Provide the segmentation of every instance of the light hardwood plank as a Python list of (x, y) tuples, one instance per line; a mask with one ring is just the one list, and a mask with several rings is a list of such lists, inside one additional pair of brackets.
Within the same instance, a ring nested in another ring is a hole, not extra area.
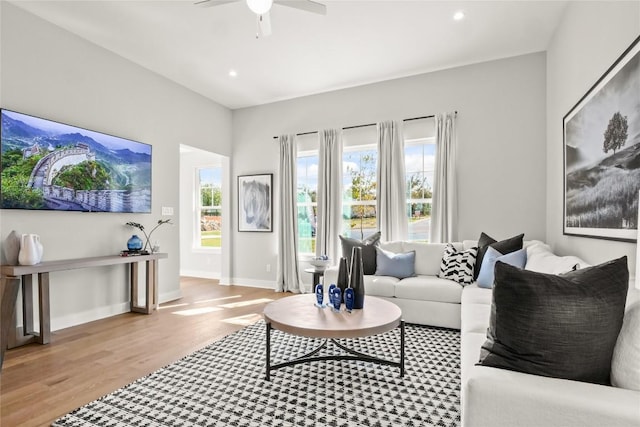
[(183, 297), (179, 300), (161, 304), (159, 310), (152, 315), (128, 313), (52, 332), (50, 345), (31, 344), (6, 351), (0, 379), (0, 426), (46, 426), (59, 417), (75, 409), (171, 363), (243, 327), (235, 322), (259, 318), (267, 302), (292, 295), (265, 289), (237, 286), (221, 286), (211, 279), (181, 278)]

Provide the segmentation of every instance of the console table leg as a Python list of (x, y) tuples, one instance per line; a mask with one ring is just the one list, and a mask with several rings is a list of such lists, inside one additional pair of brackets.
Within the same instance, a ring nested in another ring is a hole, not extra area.
[(33, 305), (33, 276), (30, 274), (22, 276), (22, 300), (23, 334), (25, 336), (34, 334)]
[(155, 293), (152, 285), (153, 275), (153, 266), (151, 261), (146, 261), (145, 270), (146, 275), (145, 278), (145, 304), (144, 306), (146, 315), (152, 312), (154, 305), (153, 301), (155, 296)]
[(152, 269), (152, 280), (153, 298), (153, 302), (152, 306), (153, 310), (157, 310), (159, 305), (159, 297), (158, 274), (158, 264), (157, 260), (151, 261)]
[(38, 273), (39, 297), (39, 324), (40, 328), (39, 335), (37, 342), (41, 344), (48, 344), (50, 341), (51, 330), (50, 319), (50, 307), (49, 284), (49, 273)]
[(134, 262), (130, 264), (129, 270), (130, 276), (129, 278), (131, 290), (130, 311), (136, 311), (135, 309), (138, 303), (138, 262)]
[(19, 288), (19, 280), (14, 277), (4, 277), (0, 279), (2, 289), (0, 307), (1, 305), (0, 338), (0, 370), (2, 367), (4, 356), (7, 347), (12, 328), (15, 335), (15, 324), (13, 321)]

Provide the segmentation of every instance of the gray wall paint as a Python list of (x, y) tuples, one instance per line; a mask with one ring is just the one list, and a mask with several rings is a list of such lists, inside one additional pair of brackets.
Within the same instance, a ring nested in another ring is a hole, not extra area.
[(563, 117), (582, 97), (616, 60), (640, 33), (640, 1), (628, 2), (570, 2), (547, 52), (547, 239), (557, 253), (564, 254), (576, 254), (592, 264), (598, 263), (627, 254), (631, 273), (635, 270), (636, 244), (563, 235)]
[[(276, 135), (413, 117), (454, 110), (458, 111), (459, 173), (459, 239), (477, 239), (482, 230), (500, 239), (522, 232), (526, 233), (526, 239), (545, 239), (546, 186), (545, 141), (546, 122), (545, 109), (546, 61), (544, 52), (526, 55), (431, 73), (233, 111), (233, 145), (232, 168), (233, 176), (256, 173), (273, 173), (276, 189), (278, 181), (278, 146), (272, 137)], [(235, 283), (272, 285), (276, 277), (277, 242), (276, 233), (235, 233), (232, 254), (232, 270)], [(234, 202), (232, 214), (235, 222), (237, 206)], [(266, 264), (271, 264), (272, 272), (266, 272)], [(311, 279), (309, 274), (303, 274), (305, 282)], [(280, 214), (276, 206), (274, 213), (275, 219)], [(279, 199), (276, 193), (274, 203)]]
[[(179, 297), (179, 144), (183, 143), (229, 156), (231, 152), (231, 113), (228, 109), (26, 12), (6, 2), (1, 2), (1, 71), (2, 107), (147, 143), (153, 145), (153, 178), (152, 215), (1, 210), (1, 239), (14, 229), (19, 232), (40, 234), (44, 247), (44, 259), (49, 260), (115, 254), (126, 247), (126, 240), (135, 231), (123, 225), (128, 221), (135, 221), (151, 227), (160, 217), (162, 205), (174, 207), (174, 227), (164, 226), (153, 234), (170, 258), (160, 261), (160, 300)], [(128, 292), (125, 282), (126, 274), (123, 266), (117, 266), (51, 274), (51, 309), (53, 330), (118, 313), (127, 310)]]

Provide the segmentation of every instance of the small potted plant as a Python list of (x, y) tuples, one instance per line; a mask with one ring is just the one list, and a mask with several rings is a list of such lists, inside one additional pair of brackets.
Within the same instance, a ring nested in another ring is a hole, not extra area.
[(139, 229), (144, 235), (146, 240), (143, 248), (142, 249), (143, 252), (148, 250), (149, 253), (153, 253), (154, 249), (151, 243), (150, 238), (152, 234), (156, 229), (164, 224), (173, 224), (170, 219), (160, 219), (152, 230), (147, 233), (147, 232), (142, 224), (134, 222), (127, 222), (126, 225)]

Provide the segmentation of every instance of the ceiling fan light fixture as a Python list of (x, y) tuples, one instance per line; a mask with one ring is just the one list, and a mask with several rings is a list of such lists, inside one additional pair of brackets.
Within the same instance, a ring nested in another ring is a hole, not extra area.
[(259, 15), (267, 13), (270, 9), (273, 3), (273, 0), (246, 0), (247, 5), (251, 11)]

